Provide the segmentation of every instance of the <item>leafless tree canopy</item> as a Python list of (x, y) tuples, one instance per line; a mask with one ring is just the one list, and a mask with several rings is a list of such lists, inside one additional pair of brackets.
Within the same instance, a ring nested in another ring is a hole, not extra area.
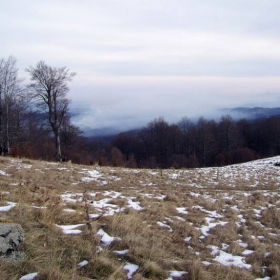
[(8, 153), (10, 149), (10, 141), (13, 136), (19, 131), (20, 127), (20, 120), (19, 116), (23, 106), (25, 97), (24, 96), (23, 88), (21, 85), (22, 80), (18, 78), (18, 69), (16, 65), (17, 61), (12, 55), (7, 60), (3, 59), (0, 60), (0, 152), (2, 155)]
[(30, 74), (32, 82), (28, 85), (29, 93), (31, 97), (37, 104), (40, 109), (48, 113), (48, 119), (53, 131), (55, 136), (56, 146), (56, 155), (59, 160), (61, 157), (60, 138), (59, 136), (60, 128), (68, 108), (69, 103), (69, 99), (67, 99), (66, 95), (69, 90), (68, 86), (68, 82), (72, 81), (72, 79), (76, 74), (65, 67), (58, 68), (49, 66), (43, 61), (40, 61), (35, 68), (31, 67), (31, 66), (25, 70)]

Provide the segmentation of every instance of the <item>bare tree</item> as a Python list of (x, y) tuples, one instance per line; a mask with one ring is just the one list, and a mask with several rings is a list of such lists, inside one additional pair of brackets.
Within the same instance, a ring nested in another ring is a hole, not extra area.
[(12, 117), (15, 113), (15, 109), (19, 104), (20, 100), (20, 96), (23, 96), (23, 90), (21, 84), (22, 80), (18, 78), (18, 69), (16, 66), (17, 61), (14, 57), (10, 56), (7, 60), (1, 59), (0, 62), (0, 149), (2, 155), (8, 153), (10, 149), (10, 136), (12, 129), (14, 129), (11, 125)]
[(66, 146), (64, 147), (69, 151), (71, 151), (77, 142), (79, 142), (81, 136), (83, 132), (76, 126), (72, 124), (71, 124), (69, 115), (66, 115), (63, 120), (60, 131), (60, 134), (62, 146)]
[(166, 167), (168, 163), (168, 158), (170, 154), (171, 150), (170, 143), (169, 144), (170, 136), (170, 128), (169, 124), (165, 121), (163, 117), (155, 119), (149, 123), (145, 128), (140, 131), (140, 137), (144, 144), (149, 156), (151, 157), (155, 157), (158, 166), (162, 167)]
[(222, 116), (219, 125), (219, 133), (220, 151), (228, 153), (234, 150), (238, 147), (240, 139), (241, 138), (239, 134), (238, 128), (236, 125), (236, 123), (231, 116), (227, 115), (226, 116)]
[(198, 156), (201, 166), (205, 167), (211, 163), (211, 156), (215, 155), (217, 143), (216, 142), (214, 131), (213, 132), (214, 125), (211, 121), (207, 121), (204, 117), (200, 117), (197, 124), (197, 146)]
[(61, 158), (60, 129), (64, 118), (67, 111), (70, 100), (66, 98), (66, 94), (69, 90), (67, 83), (71, 81), (76, 74), (65, 67), (58, 68), (49, 66), (43, 61), (40, 61), (35, 68), (31, 67), (31, 66), (25, 70), (30, 74), (31, 78), (31, 82), (28, 86), (29, 91), (32, 98), (36, 103), (39, 109), (40, 109), (44, 112), (47, 112), (48, 117), (48, 121), (51, 127), (55, 137), (56, 157), (59, 161)]
[(188, 157), (192, 156), (196, 157), (196, 150), (195, 148), (196, 136), (194, 132), (195, 130), (195, 126), (191, 120), (186, 117), (183, 117), (179, 123), (178, 124), (178, 125), (181, 130), (183, 134), (184, 142), (184, 154)]

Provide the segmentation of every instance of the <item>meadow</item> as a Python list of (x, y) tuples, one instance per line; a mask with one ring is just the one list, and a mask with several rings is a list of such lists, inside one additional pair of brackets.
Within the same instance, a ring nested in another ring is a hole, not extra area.
[(41, 280), (98, 279), (170, 279), (204, 280), (218, 279), (229, 280), (244, 279), (280, 280), (280, 168), (274, 164), (280, 162), (280, 157), (276, 157), (223, 167), (188, 169), (133, 169), (77, 165), (70, 163), (58, 163), (3, 157), (0, 161), (0, 220), (8, 219), (20, 224), (25, 232), (25, 240), (20, 249), (26, 253), (25, 261), (18, 263), (0, 262), (0, 279), (6, 280), (31, 279)]

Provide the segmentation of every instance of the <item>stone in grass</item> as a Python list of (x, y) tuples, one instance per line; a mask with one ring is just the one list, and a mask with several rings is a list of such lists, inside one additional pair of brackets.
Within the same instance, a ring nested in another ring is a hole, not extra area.
[(16, 262), (20, 262), (24, 259), (25, 255), (23, 252), (19, 251), (21, 243), (24, 241), (24, 232), (22, 228), (19, 224), (17, 224), (10, 220), (1, 220), (0, 218), (0, 259), (8, 261)]

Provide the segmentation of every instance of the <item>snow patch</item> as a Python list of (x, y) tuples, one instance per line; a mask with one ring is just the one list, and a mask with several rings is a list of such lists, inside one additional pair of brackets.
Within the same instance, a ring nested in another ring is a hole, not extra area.
[(88, 265), (89, 262), (86, 260), (83, 261), (77, 264), (79, 267), (83, 267), (87, 265)]
[(109, 246), (112, 242), (116, 240), (116, 241), (120, 241), (121, 239), (117, 237), (112, 237), (106, 233), (103, 229), (100, 229), (97, 233), (100, 237), (101, 235), (101, 241), (104, 245), (105, 246)]
[(12, 175), (8, 174), (4, 171), (0, 170), (0, 175), (5, 176), (10, 176)]
[(139, 269), (139, 266), (135, 264), (130, 264), (132, 263), (127, 262), (123, 269), (128, 271), (127, 275), (128, 279), (132, 279), (132, 275)]
[(188, 212), (185, 207), (176, 207), (176, 208), (178, 212), (178, 213), (187, 215), (188, 213)]
[(134, 197), (129, 198), (127, 200), (127, 204), (128, 202), (129, 207), (134, 208), (132, 209), (139, 211), (144, 209), (140, 206), (140, 202), (136, 202), (132, 200), (136, 198)]
[(181, 277), (185, 274), (186, 274), (188, 273), (184, 271), (180, 271), (172, 270), (173, 271), (169, 271), (171, 277)]
[(223, 265), (227, 266), (231, 266), (233, 265), (242, 268), (250, 269), (251, 267), (251, 265), (245, 263), (245, 257), (237, 256), (227, 253), (219, 249), (217, 246), (210, 245), (206, 247), (212, 249), (212, 255), (218, 255), (213, 259)]
[(30, 280), (35, 279), (35, 276), (36, 278), (38, 274), (36, 271), (35, 273), (31, 273), (23, 276), (18, 280)]
[(8, 206), (4, 206), (0, 207), (0, 212), (5, 212), (9, 211), (17, 205), (17, 203), (11, 202), (7, 202)]
[(55, 225), (58, 227), (61, 229), (62, 229), (63, 233), (66, 234), (78, 234), (82, 233), (82, 231), (75, 228), (77, 228), (82, 226), (85, 224), (79, 224), (75, 225)]
[(168, 225), (163, 222), (158, 221), (157, 224), (161, 227), (168, 228), (169, 230), (169, 232), (173, 232), (173, 229)]
[(126, 250), (116, 251), (112, 251), (118, 255), (126, 255), (129, 251), (127, 248)]

